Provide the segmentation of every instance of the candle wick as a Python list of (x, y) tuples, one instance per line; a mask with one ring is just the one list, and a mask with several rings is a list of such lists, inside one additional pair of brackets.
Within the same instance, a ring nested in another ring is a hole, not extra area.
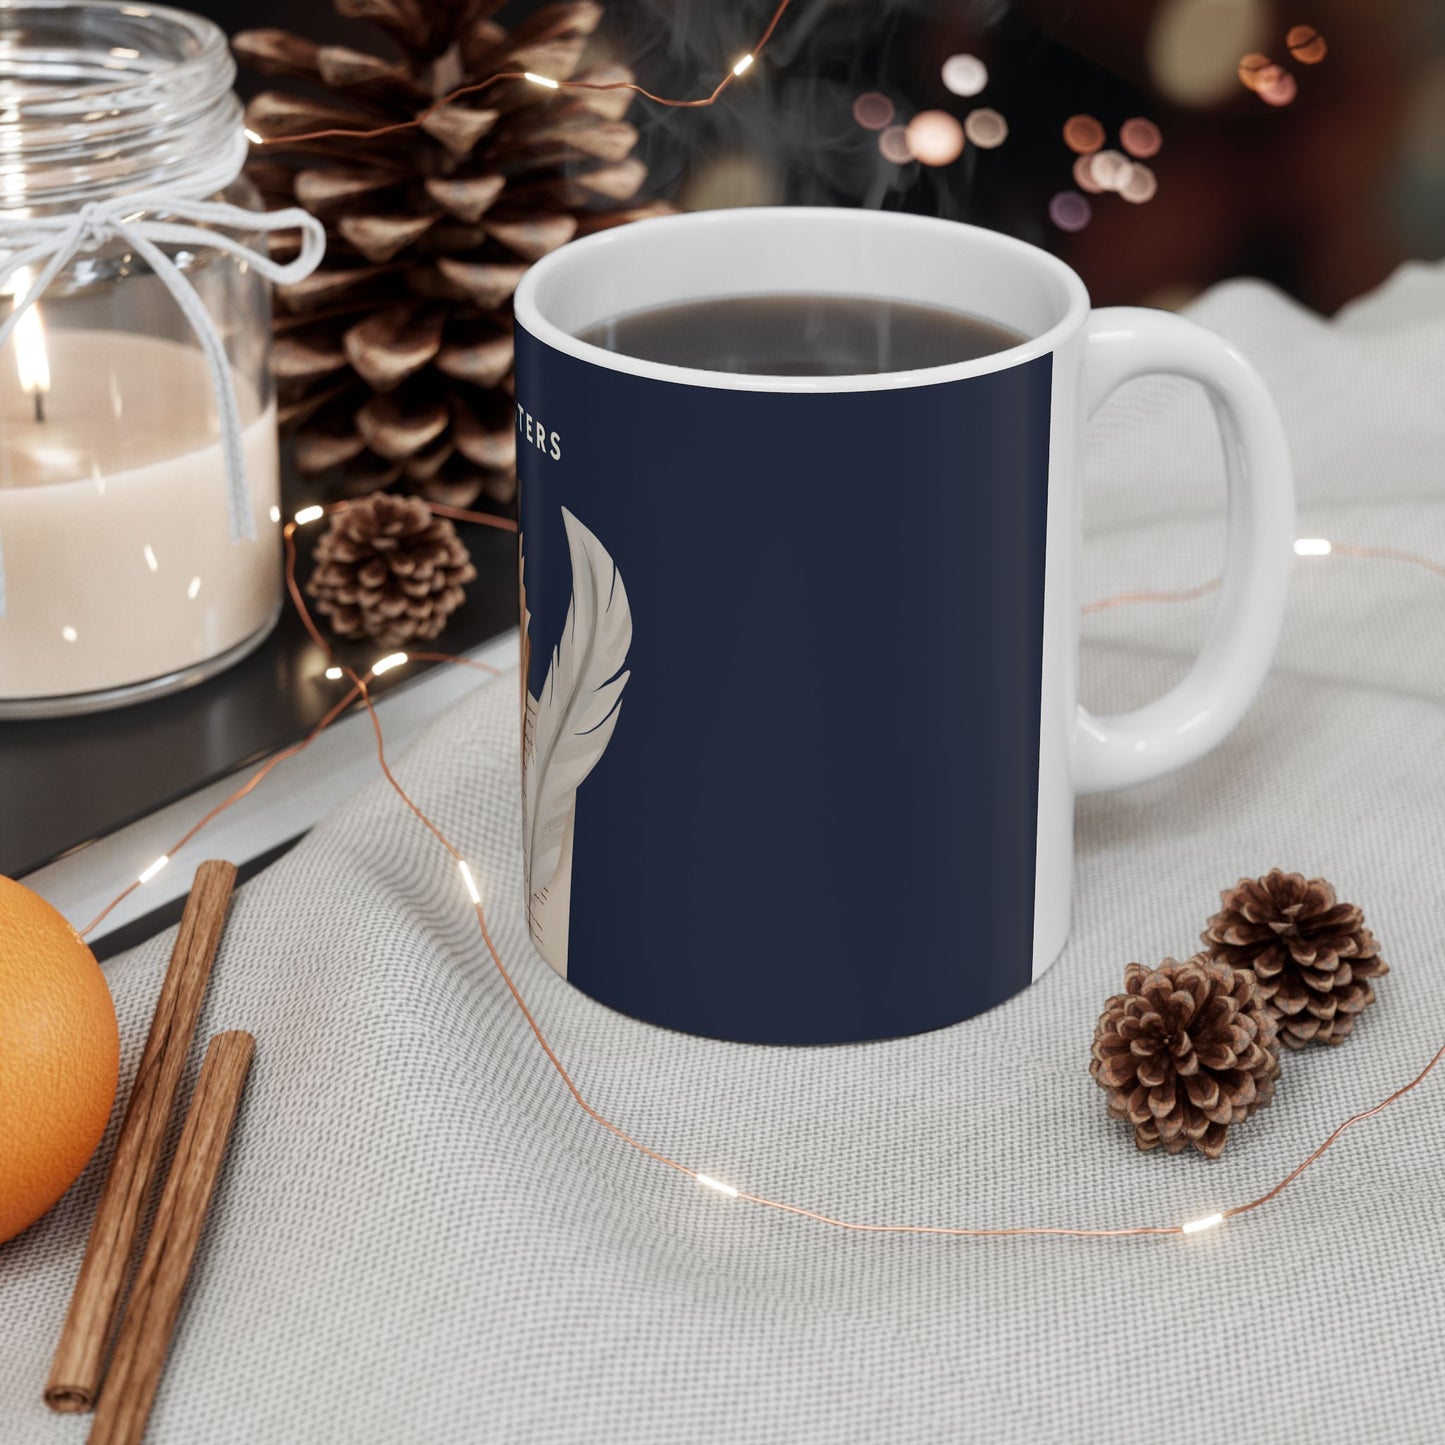
[(34, 415), (36, 423), (44, 423), (46, 419), (45, 410), (44, 392), (43, 388), (37, 388), (33, 394)]

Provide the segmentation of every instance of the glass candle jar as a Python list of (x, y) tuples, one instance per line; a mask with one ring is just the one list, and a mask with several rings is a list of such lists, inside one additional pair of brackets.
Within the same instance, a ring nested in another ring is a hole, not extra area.
[[(57, 715), (116, 706), (188, 686), (239, 659), (263, 641), (279, 615), (282, 597), (275, 399), (269, 373), (270, 286), (256, 258), (245, 254), (261, 237), (229, 232), (229, 247), (184, 211), (181, 202), (222, 202), (254, 210), (257, 195), (239, 172), (247, 152), (230, 51), (221, 30), (204, 19), (172, 9), (98, 0), (5, 0), (0, 18), (0, 263), (24, 254), (26, 218), (75, 218), (80, 240), (31, 305), (18, 306), (43, 279), (44, 263), (27, 264), (5, 282), (0, 315), (20, 311), (0, 355), (0, 548), (6, 578), (0, 628), (0, 717)], [(207, 355), (198, 327), (140, 241), (94, 222), (105, 207), (124, 224), (152, 221), (154, 242), (199, 300), (225, 352)], [(235, 421), (223, 426), (220, 374), (228, 369)], [(244, 505), (232, 485), (238, 459), (244, 466)]]

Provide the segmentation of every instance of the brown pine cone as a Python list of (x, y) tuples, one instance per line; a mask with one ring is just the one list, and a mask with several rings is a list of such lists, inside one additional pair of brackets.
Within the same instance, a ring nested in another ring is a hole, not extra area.
[(351, 502), (331, 515), (329, 530), (318, 539), (314, 551), (315, 567), (306, 589), (337, 635), (344, 638), (365, 637), (386, 646), (398, 646), (416, 639), (433, 639), (440, 634), (448, 617), (464, 599), (463, 585), (477, 575), (466, 548), (449, 520), (433, 516), (425, 501), (380, 493)]
[[(280, 29), (245, 30), (234, 38), (236, 55), (256, 72), (281, 79), (285, 88), (256, 95), (247, 106), (247, 126), (266, 139), (247, 170), (269, 204), (303, 206), (325, 225), (328, 242), (324, 265), (304, 281), (278, 288), (273, 365), (281, 424), (295, 437), (294, 463), (322, 495), (353, 496), (398, 486), (450, 505), (469, 506), (479, 497), (504, 505), (515, 498), (515, 414), (511, 296), (528, 265), (572, 238), (670, 208), (637, 198), (648, 168), (633, 152), (639, 133), (625, 118), (634, 96), (625, 89), (553, 90), (519, 80), (500, 82), (435, 108), (441, 97), (502, 72), (531, 72), (616, 87), (632, 76), (591, 39), (606, 12), (600, 0), (561, 0), (500, 24), (496, 0), (332, 0), (341, 18), (357, 21), (355, 45), (322, 44)], [(335, 128), (384, 131), (380, 136), (291, 139)], [(295, 244), (282, 236), (272, 246), (279, 259)]]
[(1274, 870), (1261, 879), (1243, 879), (1221, 894), (1222, 908), (1210, 921), (1202, 937), (1210, 957), (1237, 968), (1253, 970), (1259, 991), (1279, 1025), (1282, 1042), (1297, 1050), (1312, 1041), (1337, 1045), (1351, 1034), (1355, 1018), (1375, 997), (1369, 981), (1389, 971), (1358, 906), (1340, 902), (1327, 880)]
[(1279, 1068), (1277, 1029), (1257, 991), (1253, 974), (1212, 962), (1201, 953), (1182, 963), (1168, 957), (1153, 971), (1133, 962), (1126, 968), (1125, 993), (1110, 998), (1096, 1028), (1090, 1073), (1109, 1094), (1109, 1113), (1133, 1124), (1136, 1146), (1146, 1153), (1161, 1145), (1168, 1154), (1178, 1153), (1191, 1145), (1212, 1160), (1223, 1151), (1229, 1126), (1243, 1121), (1272, 1101)]

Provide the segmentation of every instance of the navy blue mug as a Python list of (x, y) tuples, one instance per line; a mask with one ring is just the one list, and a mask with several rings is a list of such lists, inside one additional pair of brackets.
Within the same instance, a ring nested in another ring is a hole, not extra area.
[[(1238, 722), (1266, 672), (1282, 619), (1294, 530), (1290, 470), (1280, 425), (1258, 376), (1222, 339), (1174, 315), (1128, 308), (1091, 312), (1083, 282), (1056, 257), (999, 234), (940, 220), (863, 211), (760, 207), (645, 220), (565, 245), (530, 268), (515, 296), (524, 673), (524, 841), (530, 933), (542, 955), (576, 987), (629, 1016), (739, 1042), (822, 1043), (911, 1035), (973, 1016), (1023, 990), (1060, 952), (1068, 931), (1074, 795), (1151, 778), (1204, 754)], [(1195, 668), (1165, 698), (1120, 717), (1092, 717), (1076, 704), (1081, 460), (1087, 414), (1124, 379), (1158, 371), (1201, 381), (1216, 402), (1229, 472), (1230, 545), (1215, 621)], [(1003, 324), (1025, 340), (982, 358), (913, 371), (846, 376), (760, 376), (660, 365), (579, 341), (589, 327), (639, 310), (729, 296), (787, 293), (885, 298), (953, 309)]]

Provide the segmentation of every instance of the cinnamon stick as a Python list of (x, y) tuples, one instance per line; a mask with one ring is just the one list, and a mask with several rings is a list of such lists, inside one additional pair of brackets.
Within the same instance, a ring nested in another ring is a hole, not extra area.
[(235, 1030), (211, 1038), (176, 1153), (165, 1184), (146, 1250), (132, 1289), (89, 1438), (90, 1445), (138, 1445), (144, 1435), (210, 1201), (219, 1174), (254, 1051), (254, 1037)]
[(44, 1393), (47, 1405), (59, 1412), (76, 1413), (93, 1410), (134, 1244), (159, 1162), (177, 1090), (194, 1033), (234, 886), (236, 868), (228, 862), (211, 860), (197, 869), (90, 1234), (77, 1282)]

